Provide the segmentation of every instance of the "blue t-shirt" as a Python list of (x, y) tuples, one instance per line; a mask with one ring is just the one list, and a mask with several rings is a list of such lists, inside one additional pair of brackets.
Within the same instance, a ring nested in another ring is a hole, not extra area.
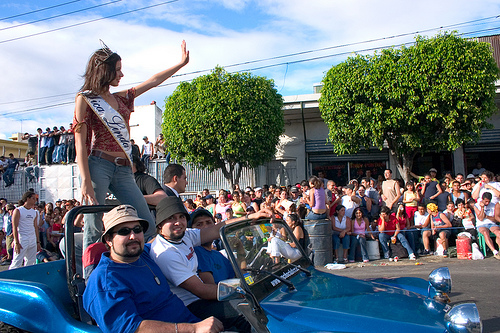
[(219, 252), (214, 250), (210, 251), (201, 246), (194, 247), (194, 249), (198, 258), (198, 272), (211, 272), (214, 278), (216, 284), (221, 281), (227, 279), (234, 278), (235, 274), (230, 262), (230, 261)]
[[(103, 254), (98, 265), (89, 278), (83, 297), (84, 308), (95, 320), (103, 332), (135, 332), (143, 320), (155, 320), (174, 323), (191, 323), (200, 321), (184, 305), (180, 299), (171, 292), (168, 283), (161, 270), (145, 250), (137, 261), (131, 264), (116, 263), (109, 258), (109, 251)], [(159, 279), (160, 285), (155, 280), (155, 276)]]

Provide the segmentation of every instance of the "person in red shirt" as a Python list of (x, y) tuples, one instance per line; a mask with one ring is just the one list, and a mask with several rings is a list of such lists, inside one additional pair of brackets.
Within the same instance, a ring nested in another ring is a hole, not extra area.
[(410, 260), (416, 260), (414, 252), (404, 235), (399, 231), (401, 231), (400, 226), (395, 216), (395, 214), (391, 214), (391, 209), (386, 206), (381, 208), (380, 217), (378, 221), (379, 235), (379, 240), (383, 250), (385, 260), (386, 259), (393, 260), (390, 258), (389, 243), (389, 239), (392, 243), (396, 243), (396, 240), (399, 240), (402, 245), (408, 252)]

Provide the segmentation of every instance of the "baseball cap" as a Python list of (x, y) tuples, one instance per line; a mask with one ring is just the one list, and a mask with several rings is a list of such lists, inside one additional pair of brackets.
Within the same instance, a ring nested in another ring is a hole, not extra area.
[(147, 136), (144, 136), (143, 139), (144, 140), (148, 138)]
[(207, 216), (212, 218), (213, 221), (214, 219), (214, 218), (212, 214), (207, 210), (203, 208), (198, 208), (190, 213), (190, 219), (188, 222), (188, 227), (191, 228), (192, 226), (192, 222), (201, 216)]
[(262, 191), (262, 188), (260, 187), (256, 187), (254, 190), (255, 192), (260, 191)]
[(176, 196), (168, 196), (159, 202), (156, 207), (156, 226), (160, 225), (164, 220), (177, 213), (184, 213), (189, 224), (190, 217), (181, 199)]
[(430, 167), (429, 172), (433, 172), (437, 173), (437, 169), (433, 168), (431, 168)]
[(100, 241), (104, 242), (104, 236), (114, 227), (120, 224), (128, 222), (139, 222), (143, 228), (144, 233), (148, 230), (149, 224), (147, 220), (142, 219), (138, 217), (136, 209), (130, 205), (121, 205), (114, 208), (103, 216), (103, 221), (104, 231)]
[(292, 186), (290, 190), (292, 193), (295, 193), (299, 191), (297, 187), (296, 186)]

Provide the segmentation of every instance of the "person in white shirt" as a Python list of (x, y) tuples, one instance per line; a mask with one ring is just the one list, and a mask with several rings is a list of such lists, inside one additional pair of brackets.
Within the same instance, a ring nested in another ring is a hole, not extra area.
[(488, 192), (492, 194), (491, 202), (494, 204), (498, 203), (500, 200), (500, 183), (494, 181), (494, 174), (490, 171), (485, 171), (480, 174), (481, 181), (476, 184), (473, 188), (472, 193), (472, 198), (476, 200), (476, 202), (480, 202), (484, 193)]
[(493, 242), (490, 236), (490, 232), (494, 233), (496, 237), (496, 242), (500, 248), (500, 228), (497, 224), (496, 221), (500, 220), (500, 203), (493, 203), (491, 193), (485, 192), (482, 196), (482, 200), (475, 205), (474, 208), (476, 216), (476, 227), (478, 231), (484, 236), (486, 244), (490, 249), (496, 259), (500, 260), (500, 256), (499, 252), (495, 247)]
[(13, 258), (9, 270), (23, 266), (23, 260), (25, 266), (34, 265), (36, 262), (36, 253), (41, 250), (41, 244), (39, 240), (38, 224), (39, 220), (39, 212), (35, 207), (37, 200), (37, 195), (33, 192), (29, 191), (24, 193), (22, 198), (23, 206), (15, 209), (12, 215), (12, 230), (14, 238), (14, 249)]
[[(217, 284), (205, 284), (198, 275), (198, 260), (194, 247), (207, 243), (219, 238), (219, 231), (227, 222), (221, 222), (210, 227), (199, 229), (186, 228), (190, 218), (181, 199), (175, 196), (170, 196), (163, 199), (157, 206), (156, 226), (158, 234), (151, 246), (150, 256), (158, 265), (168, 280), (172, 292), (178, 296), (193, 314), (202, 319), (214, 316), (224, 324), (225, 331), (234, 327), (239, 331), (250, 332), (250, 325), (243, 316), (238, 313), (228, 302), (217, 302)], [(262, 210), (253, 214), (249, 214), (248, 218), (271, 217), (269, 211)], [(241, 217), (229, 222), (238, 221), (248, 217)]]

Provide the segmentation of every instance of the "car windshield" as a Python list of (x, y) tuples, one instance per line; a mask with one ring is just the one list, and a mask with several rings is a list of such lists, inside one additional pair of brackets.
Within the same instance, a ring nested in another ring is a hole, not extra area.
[(241, 223), (225, 226), (223, 234), (223, 240), (226, 246), (228, 256), (233, 263), (233, 266), (237, 266), (241, 270), (235, 274), (243, 278), (247, 285), (253, 287), (257, 284), (264, 281), (272, 287), (278, 286), (281, 283), (272, 275), (288, 278), (292, 276), (299, 271), (293, 266), (298, 265), (305, 268), (309, 266), (308, 260), (304, 257), (303, 253), (292, 234), (290, 229), (280, 220), (272, 222), (268, 221), (250, 222)]

